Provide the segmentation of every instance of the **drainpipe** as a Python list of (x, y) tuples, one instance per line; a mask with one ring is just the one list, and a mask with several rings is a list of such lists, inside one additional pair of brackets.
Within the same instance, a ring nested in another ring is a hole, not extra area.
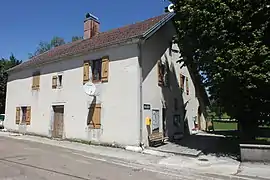
[(142, 149), (144, 148), (143, 137), (143, 117), (142, 100), (142, 83), (143, 79), (142, 74), (142, 47), (141, 49), (142, 45), (142, 41), (140, 40), (137, 45), (138, 49), (138, 53), (139, 53), (138, 57), (139, 67), (139, 76), (140, 80), (139, 87), (139, 97), (140, 113), (140, 117), (139, 115), (140, 121), (140, 135), (139, 139), (140, 143), (139, 144)]

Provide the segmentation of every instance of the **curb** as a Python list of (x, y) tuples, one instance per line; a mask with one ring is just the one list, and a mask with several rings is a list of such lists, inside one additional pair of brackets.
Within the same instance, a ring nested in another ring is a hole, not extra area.
[(148, 154), (156, 156), (165, 157), (173, 156), (175, 154), (171, 153), (163, 152), (155, 150), (149, 149), (145, 149), (141, 152), (144, 154)]
[(157, 151), (161, 153), (170, 154), (181, 156), (192, 157), (192, 158), (196, 158), (203, 154), (201, 151), (199, 153), (195, 154), (191, 154), (178, 152), (172, 152), (164, 150), (159, 150), (161, 149), (157, 150), (153, 150), (151, 149), (149, 150), (156, 151)]

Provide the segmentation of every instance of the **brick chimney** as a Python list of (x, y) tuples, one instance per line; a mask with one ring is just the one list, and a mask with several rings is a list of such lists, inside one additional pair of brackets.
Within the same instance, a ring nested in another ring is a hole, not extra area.
[(91, 14), (87, 13), (85, 17), (84, 24), (84, 39), (88, 39), (91, 38), (99, 33), (99, 27), (100, 23), (97, 17), (96, 17)]

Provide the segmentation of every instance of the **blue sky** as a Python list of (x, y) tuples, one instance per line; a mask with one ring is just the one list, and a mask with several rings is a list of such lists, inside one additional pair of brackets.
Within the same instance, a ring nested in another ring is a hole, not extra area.
[(53, 36), (58, 36), (63, 37), (66, 41), (70, 41), (73, 35), (83, 36), (83, 20), (86, 13), (89, 12), (98, 17), (101, 23), (101, 31), (104, 31), (139, 21), (162, 14), (164, 11), (164, 7), (168, 5), (168, 1), (160, 0), (134, 0), (130, 1), (118, 0), (101, 0), (97, 1), (91, 0), (46, 0), (42, 1), (38, 0), (1, 0), (0, 13), (0, 57), (8, 58), (12, 52), (18, 59), (27, 60), (28, 56), (28, 53), (34, 52), (37, 46), (40, 41), (50, 41)]

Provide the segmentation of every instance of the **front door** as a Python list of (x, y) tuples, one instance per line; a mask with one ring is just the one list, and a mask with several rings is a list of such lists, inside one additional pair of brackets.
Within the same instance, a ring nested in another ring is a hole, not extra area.
[(63, 120), (64, 116), (64, 106), (60, 105), (62, 106), (55, 106), (53, 107), (54, 113), (54, 119), (53, 128), (53, 132), (52, 134), (54, 138), (62, 138), (63, 136), (63, 126), (64, 118)]
[(159, 132), (159, 128), (160, 126), (159, 122), (160, 122), (159, 118), (160, 118), (159, 114), (159, 110), (152, 110), (152, 133)]

